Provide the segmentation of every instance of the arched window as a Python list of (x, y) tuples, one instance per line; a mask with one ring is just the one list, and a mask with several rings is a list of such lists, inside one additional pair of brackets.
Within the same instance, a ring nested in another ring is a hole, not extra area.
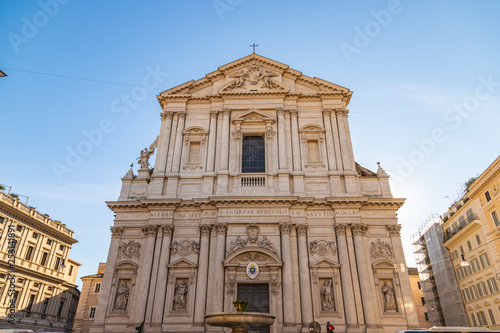
[(263, 136), (246, 136), (243, 138), (242, 153), (242, 173), (261, 173), (265, 172), (265, 142)]

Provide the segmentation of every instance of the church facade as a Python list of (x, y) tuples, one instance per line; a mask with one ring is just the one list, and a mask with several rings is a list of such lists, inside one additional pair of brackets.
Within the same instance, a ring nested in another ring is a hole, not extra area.
[[(106, 204), (116, 213), (99, 302), (90, 332), (125, 332), (144, 322), (145, 332), (221, 332), (222, 328), (208, 326), (203, 322), (206, 314), (234, 311), (233, 300), (248, 300), (247, 311), (266, 312), (277, 317), (270, 329), (255, 327), (252, 331), (269, 332), (305, 332), (314, 320), (324, 327), (329, 320), (338, 332), (391, 332), (409, 327), (419, 327), (403, 252), (396, 213), (405, 201), (392, 196), (387, 175), (379, 165), (376, 173), (355, 163), (350, 136), (347, 109), (352, 93), (349, 89), (315, 77), (309, 77), (283, 64), (255, 53), (220, 67), (200, 80), (187, 82), (157, 95), (162, 109), (160, 134), (150, 148), (141, 151), (140, 169), (136, 175), (131, 168), (124, 177), (119, 199)], [(155, 153), (154, 168), (149, 169), (149, 158)]]

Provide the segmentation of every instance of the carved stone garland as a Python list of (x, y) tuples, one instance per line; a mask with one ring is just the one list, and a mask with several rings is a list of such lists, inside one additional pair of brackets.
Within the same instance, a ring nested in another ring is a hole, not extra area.
[(139, 259), (140, 257), (140, 251), (141, 245), (138, 243), (132, 240), (123, 243), (119, 246), (118, 251), (118, 258), (121, 259), (130, 259), (135, 258)]
[(171, 249), (172, 255), (174, 255), (177, 253), (182, 256), (187, 256), (193, 252), (198, 253), (199, 253), (200, 248), (199, 243), (193, 240), (182, 240), (184, 241), (176, 242), (178, 241), (173, 241), (170, 247)]

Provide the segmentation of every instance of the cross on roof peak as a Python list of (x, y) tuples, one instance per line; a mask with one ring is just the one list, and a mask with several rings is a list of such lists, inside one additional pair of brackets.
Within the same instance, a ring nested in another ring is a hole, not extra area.
[(250, 47), (253, 47), (253, 52), (255, 55), (255, 47), (258, 47), (258, 44), (257, 46), (254, 42), (251, 46), (250, 44)]

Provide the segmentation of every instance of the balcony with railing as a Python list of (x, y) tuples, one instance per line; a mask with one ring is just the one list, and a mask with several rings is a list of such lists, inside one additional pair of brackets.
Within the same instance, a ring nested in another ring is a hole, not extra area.
[(456, 235), (460, 233), (460, 231), (467, 227), (470, 224), (476, 220), (478, 220), (477, 216), (474, 214), (469, 214), (471, 215), (467, 215), (464, 219), (459, 221), (459, 223), (456, 228), (453, 228), (449, 230), (445, 230), (443, 238), (443, 242), (445, 243)]

